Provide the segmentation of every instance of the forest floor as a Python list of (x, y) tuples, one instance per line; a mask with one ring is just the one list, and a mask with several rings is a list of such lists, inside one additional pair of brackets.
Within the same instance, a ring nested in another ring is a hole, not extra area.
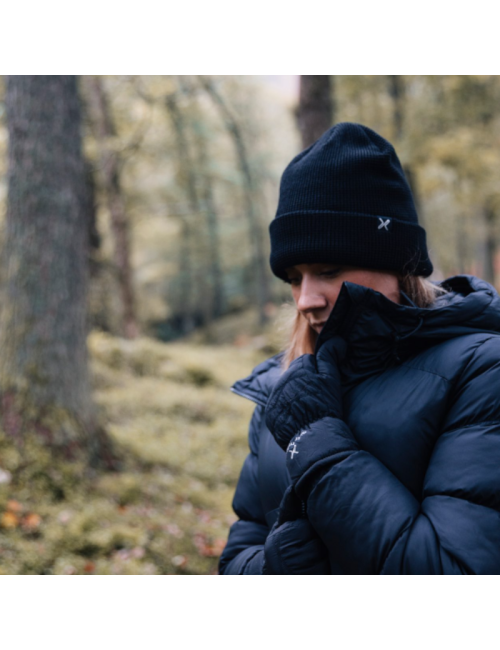
[(95, 397), (102, 422), (114, 441), (122, 459), (120, 470), (115, 472), (91, 471), (77, 463), (56, 461), (43, 448), (17, 450), (0, 434), (0, 574), (214, 574), (231, 524), (235, 519), (230, 503), (247, 450), (248, 425), (254, 404), (229, 392), (234, 380), (246, 375), (271, 352), (259, 338), (240, 341), (239, 346), (209, 346), (190, 342), (165, 344), (148, 338), (128, 341), (94, 331), (89, 338)]

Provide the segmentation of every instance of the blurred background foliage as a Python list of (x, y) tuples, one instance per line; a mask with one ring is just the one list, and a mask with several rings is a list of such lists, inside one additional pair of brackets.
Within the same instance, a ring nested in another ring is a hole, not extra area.
[[(82, 77), (80, 83), (84, 112), (85, 152), (95, 189), (95, 245), (93, 249), (90, 311), (92, 326), (120, 335), (123, 305), (120, 299), (119, 270), (113, 252), (115, 245), (106, 185), (101, 176), (107, 160), (114, 157), (119, 178), (119, 191), (130, 236), (130, 259), (134, 297), (134, 318), (142, 332), (168, 341), (202, 329), (208, 342), (217, 339), (217, 328), (210, 325), (222, 316), (258, 309), (257, 324), (261, 324), (287, 296), (286, 288), (270, 275), (267, 262), (269, 251), (267, 228), (276, 207), (280, 175), (287, 162), (302, 148), (294, 113), (298, 99), (299, 77), (110, 76), (97, 78), (107, 105), (108, 129), (99, 129), (92, 111), (93, 77)], [(330, 76), (331, 122), (356, 121), (375, 129), (393, 143), (409, 175), (428, 236), (437, 279), (457, 273), (475, 273), (495, 284), (498, 272), (497, 249), (500, 194), (498, 179), (500, 148), (500, 78), (496, 76)], [(0, 214), (5, 214), (7, 137), (4, 123), (0, 129)]]
[[(500, 76), (337, 76), (308, 78), (276, 76), (103, 76), (79, 78), (88, 187), (90, 285), (88, 299), (89, 342), (94, 395), (101, 421), (119, 449), (120, 463), (112, 473), (58, 460), (38, 439), (28, 440), (20, 450), (7, 436), (0, 436), (0, 573), (214, 573), (233, 515), (229, 504), (247, 450), (246, 433), (253, 405), (229, 393), (230, 384), (283, 345), (286, 329), (288, 286), (272, 277), (268, 268), (269, 247), (267, 229), (276, 209), (280, 175), (289, 160), (330, 124), (343, 121), (362, 122), (393, 142), (413, 188), (438, 280), (457, 273), (473, 273), (498, 286), (500, 219)], [(4, 81), (0, 78), (0, 238), (4, 238), (7, 201), (7, 133), (4, 105)], [(323, 121), (308, 126), (307, 111), (323, 101)], [(6, 267), (1, 265), (0, 298), (4, 293)]]

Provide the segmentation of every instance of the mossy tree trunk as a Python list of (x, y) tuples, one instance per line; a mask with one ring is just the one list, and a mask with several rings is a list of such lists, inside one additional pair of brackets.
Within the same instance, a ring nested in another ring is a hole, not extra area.
[(30, 434), (69, 458), (82, 457), (109, 465), (113, 462), (108, 439), (97, 424), (91, 396), (86, 343), (86, 301), (88, 266), (89, 225), (85, 213), (85, 172), (81, 149), (80, 110), (76, 76), (9, 76), (6, 85), (6, 105), (9, 140), (8, 169), (8, 200), (4, 262), (6, 266), (6, 298), (2, 308), (2, 321), (0, 327), (0, 415), (4, 433), (22, 444)]

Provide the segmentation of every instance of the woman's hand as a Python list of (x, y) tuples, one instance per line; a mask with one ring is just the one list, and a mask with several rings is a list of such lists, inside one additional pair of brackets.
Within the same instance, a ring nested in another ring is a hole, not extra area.
[(342, 418), (342, 409), (340, 375), (337, 366), (346, 354), (346, 343), (341, 337), (335, 336), (324, 343), (316, 356), (308, 353), (294, 360), (286, 372), (280, 377), (273, 390), (266, 407), (265, 416), (266, 424), (281, 448), (286, 450), (292, 438), (304, 427), (326, 416)]
[(322, 575), (331, 573), (328, 553), (327, 549), (318, 536), (307, 519), (297, 519), (275, 527), (269, 534), (265, 543), (263, 573), (276, 575), (289, 574)]

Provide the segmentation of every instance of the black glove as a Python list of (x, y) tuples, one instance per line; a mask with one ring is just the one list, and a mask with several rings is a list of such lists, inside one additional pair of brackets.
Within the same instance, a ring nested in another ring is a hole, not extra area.
[(344, 357), (346, 350), (346, 343), (340, 336), (334, 336), (323, 344), (317, 355), (306, 354), (294, 360), (286, 372), (280, 377), (271, 394), (265, 412), (266, 425), (282, 449), (286, 450), (291, 439), (304, 427), (326, 416), (342, 418), (342, 409), (340, 375), (337, 367)]
[(331, 573), (328, 551), (317, 535), (307, 519), (297, 519), (274, 527), (269, 534), (265, 543), (263, 573), (276, 575), (287, 574), (300, 574), (311, 575)]

